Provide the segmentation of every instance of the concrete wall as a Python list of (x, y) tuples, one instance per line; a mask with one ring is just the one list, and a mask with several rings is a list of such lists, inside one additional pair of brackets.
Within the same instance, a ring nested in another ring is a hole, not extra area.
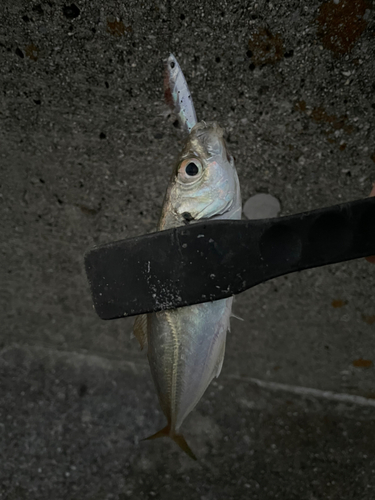
[[(1, 321), (0, 346), (6, 354), (16, 348), (38, 360), (42, 348), (52, 356), (58, 352), (87, 355), (88, 366), (93, 355), (119, 362), (146, 363), (131, 335), (132, 320), (101, 322), (94, 313), (83, 267), (83, 253), (95, 244), (146, 233), (156, 225), (173, 161), (181, 146), (181, 138), (163, 101), (162, 79), (163, 59), (173, 51), (188, 80), (199, 119), (216, 120), (225, 128), (231, 153), (235, 156), (244, 200), (256, 193), (270, 193), (281, 201), (281, 216), (367, 197), (375, 180), (375, 36), (373, 3), (365, 0), (295, 1), (129, 1), (50, 1), (2, 0), (0, 7), (0, 133)], [(360, 396), (369, 401), (375, 397), (375, 267), (362, 260), (284, 276), (247, 291), (236, 299), (234, 310), (245, 322), (232, 321), (218, 398), (231, 405), (230, 378), (243, 388), (247, 378)], [(157, 421), (147, 419), (133, 431), (140, 437), (157, 429)], [(143, 384), (153, 394), (148, 374)], [(155, 397), (143, 405), (157, 407)], [(298, 498), (316, 498), (302, 492)], [(140, 399), (143, 385), (138, 381)]]

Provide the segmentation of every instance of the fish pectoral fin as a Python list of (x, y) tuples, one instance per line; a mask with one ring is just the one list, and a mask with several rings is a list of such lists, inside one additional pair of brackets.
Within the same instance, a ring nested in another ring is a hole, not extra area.
[(241, 321), (245, 321), (244, 319), (232, 313), (231, 316), (232, 317), (236, 319)]
[(171, 433), (171, 429), (169, 423), (168, 425), (154, 434), (142, 440), (151, 440), (156, 439), (162, 437), (170, 437), (188, 456), (194, 460), (197, 460), (197, 458), (187, 443), (185, 439), (181, 434)]
[(225, 353), (226, 339), (225, 337), (222, 343), (220, 355), (219, 354), (218, 360), (215, 367), (215, 377), (218, 378), (221, 372), (223, 364)]
[(141, 350), (145, 347), (147, 346), (147, 317), (146, 313), (141, 315), (137, 316), (134, 323), (133, 332), (139, 343), (141, 348)]

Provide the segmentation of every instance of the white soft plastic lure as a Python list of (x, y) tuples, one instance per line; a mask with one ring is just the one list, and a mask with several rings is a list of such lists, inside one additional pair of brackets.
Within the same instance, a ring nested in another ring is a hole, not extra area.
[[(184, 420), (197, 404), (213, 378), (219, 376), (224, 358), (226, 335), (229, 329), (232, 304), (233, 298), (138, 316), (134, 325), (134, 332), (142, 348), (147, 345), (149, 362), (161, 407), (167, 419), (167, 426), (148, 439), (169, 436), (191, 457), (195, 457), (179, 430)], [(162, 230), (206, 219), (241, 219), (241, 200), (239, 183), (233, 159), (228, 152), (221, 127), (216, 123), (197, 122), (190, 131), (190, 126), (196, 118), (192, 100), (184, 101), (184, 94), (188, 89), (185, 79), (174, 57), (170, 55), (167, 65), (172, 61), (170, 81), (175, 81), (174, 102), (177, 109), (176, 99), (190, 103), (188, 107), (180, 108), (180, 123), (189, 133), (182, 151), (173, 170), (171, 179), (167, 189), (158, 228)], [(172, 79), (172, 73), (178, 67), (178, 75)], [(182, 82), (180, 89), (177, 82)]]
[(177, 115), (181, 128), (185, 133), (189, 133), (197, 122), (197, 119), (190, 91), (182, 71), (176, 59), (171, 53), (166, 62), (165, 71), (164, 82), (165, 100), (172, 110)]

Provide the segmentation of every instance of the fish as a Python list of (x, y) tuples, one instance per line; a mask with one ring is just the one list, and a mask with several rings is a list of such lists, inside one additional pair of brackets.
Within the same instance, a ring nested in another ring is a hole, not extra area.
[[(152, 376), (162, 410), (167, 420), (167, 426), (146, 439), (168, 436), (184, 451), (192, 458), (197, 459), (180, 430), (185, 419), (196, 406), (212, 380), (220, 374), (224, 358), (227, 333), (230, 329), (230, 321), (233, 297), (225, 299), (141, 315), (136, 318), (134, 325), (134, 334), (143, 349), (147, 347), (147, 354)], [(222, 128), (215, 122), (197, 122), (190, 128), (195, 111), (191, 97), (188, 101), (183, 99), (189, 91), (184, 78), (174, 79), (183, 83), (181, 88), (176, 87), (175, 95), (184, 102), (188, 102), (187, 116), (183, 110), (179, 116), (181, 127), (187, 135), (182, 149), (172, 169), (172, 174), (167, 188), (157, 229), (160, 231), (206, 220), (240, 219), (242, 211), (240, 187), (233, 157), (229, 153)], [(175, 58), (172, 54), (166, 62), (174, 62), (173, 70), (177, 67)], [(180, 103), (173, 102), (175, 106), (181, 110)]]

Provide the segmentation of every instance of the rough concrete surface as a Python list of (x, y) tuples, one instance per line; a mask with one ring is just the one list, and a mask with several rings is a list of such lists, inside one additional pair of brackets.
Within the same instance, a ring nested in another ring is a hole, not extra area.
[(173, 161), (181, 145), (181, 137), (163, 101), (162, 61), (171, 51), (176, 55), (188, 81), (199, 119), (218, 120), (225, 128), (229, 147), (235, 158), (244, 200), (257, 193), (269, 193), (281, 202), (280, 216), (366, 197), (375, 178), (375, 34), (374, 3), (366, 0), (183, 1), (52, 1), (2, 0), (0, 6), (0, 194), (1, 218), (0, 499), (122, 499), (126, 498), (195, 499), (371, 499), (375, 498), (375, 304), (374, 300), (375, 268), (362, 259), (279, 278), (250, 290), (236, 298), (234, 312), (245, 321), (233, 320), (222, 374), (184, 424), (184, 434), (200, 460), (193, 462), (167, 440), (139, 442), (164, 424), (145, 360), (131, 336), (132, 320), (101, 322), (94, 313), (83, 268), (83, 253), (94, 245), (154, 230)]

